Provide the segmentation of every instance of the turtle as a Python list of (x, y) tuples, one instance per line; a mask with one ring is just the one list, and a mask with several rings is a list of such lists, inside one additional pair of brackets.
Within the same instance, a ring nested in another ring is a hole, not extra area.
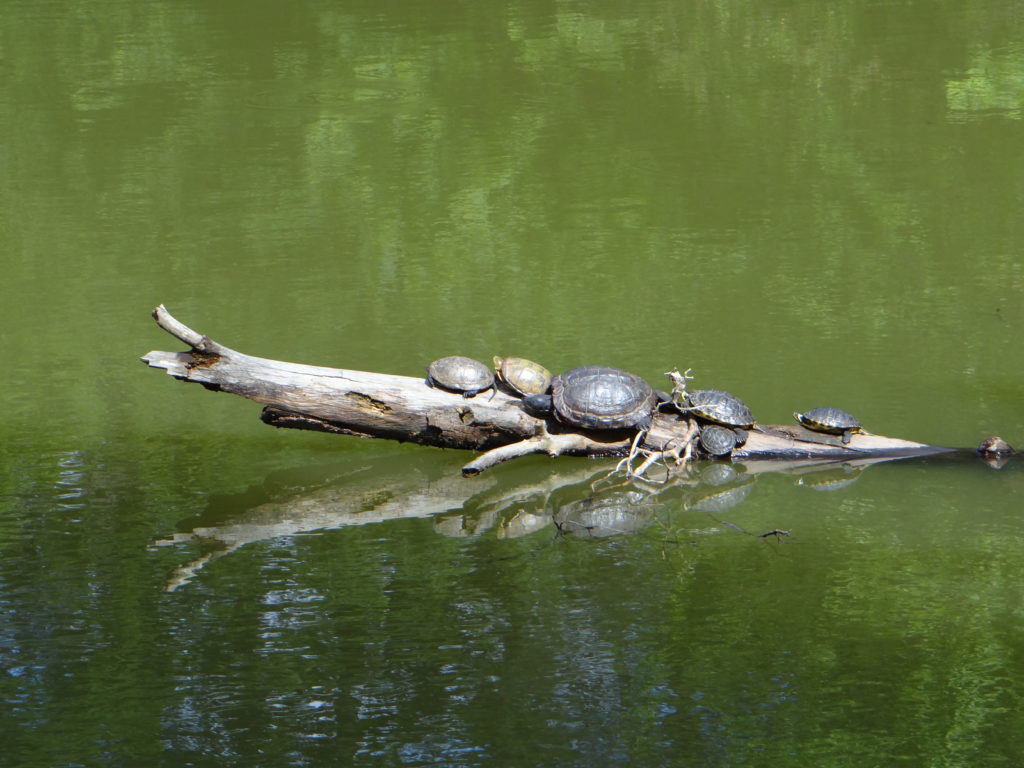
[(710, 456), (726, 456), (737, 446), (737, 435), (734, 430), (723, 426), (710, 424), (704, 426), (700, 431), (699, 439), (701, 448)]
[(1014, 454), (1016, 452), (1014, 448), (1002, 438), (997, 436), (992, 436), (984, 440), (977, 449), (977, 454), (985, 456), (1006, 456)]
[(681, 410), (692, 413), (699, 419), (718, 425), (731, 428), (736, 438), (736, 446), (742, 446), (746, 441), (748, 436), (746, 430), (755, 426), (755, 420), (749, 408), (738, 398), (730, 393), (715, 388), (690, 392), (686, 398), (686, 404)]
[(552, 374), (545, 368), (539, 364), (524, 358), (494, 356), (493, 361), (497, 378), (520, 396), (547, 393), (551, 386)]
[(853, 433), (863, 431), (858, 419), (846, 411), (832, 407), (818, 407), (804, 413), (794, 413), (794, 417), (805, 427), (814, 431), (830, 434), (841, 435), (841, 441), (844, 445), (849, 443)]
[(568, 425), (586, 429), (622, 429), (637, 428), (644, 431), (649, 427), (658, 396), (652, 387), (640, 377), (626, 371), (606, 366), (591, 365), (572, 369), (555, 377), (552, 382), (552, 395), (532, 394), (522, 398), (528, 409), (542, 415), (554, 413), (557, 419)]
[(462, 356), (449, 356), (434, 361), (427, 368), (428, 375), (426, 382), (428, 386), (436, 386), (449, 391), (460, 393), (467, 398), (471, 397), (494, 386), (494, 377), (490, 369), (481, 362)]

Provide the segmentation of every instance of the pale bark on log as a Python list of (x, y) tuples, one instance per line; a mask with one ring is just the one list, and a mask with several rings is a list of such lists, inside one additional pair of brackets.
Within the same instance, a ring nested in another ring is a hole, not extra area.
[[(158, 325), (192, 349), (185, 352), (151, 351), (141, 361), (183, 381), (198, 383), (209, 389), (239, 395), (266, 405), (261, 418), (269, 425), (412, 442), (441, 447), (489, 451), (468, 464), (464, 471), (470, 475), (514, 456), (537, 452), (554, 455), (624, 456), (629, 450), (636, 431), (576, 431), (554, 421), (535, 417), (523, 409), (519, 398), (496, 389), (467, 398), (426, 385), (425, 378), (393, 375), (290, 363), (251, 356), (224, 346), (180, 323), (161, 304), (152, 313)], [(757, 427), (732, 457), (739, 460), (794, 458), (843, 460), (852, 458), (917, 456), (942, 452), (949, 449), (865, 433), (855, 435), (847, 446), (840, 439), (794, 426)], [(675, 412), (658, 412), (640, 447), (647, 451), (667, 451), (692, 434), (690, 419)]]

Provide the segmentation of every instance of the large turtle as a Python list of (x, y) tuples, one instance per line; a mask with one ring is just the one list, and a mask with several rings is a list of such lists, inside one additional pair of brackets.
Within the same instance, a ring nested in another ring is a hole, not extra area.
[(793, 413), (797, 421), (807, 428), (816, 431), (830, 434), (841, 435), (841, 441), (844, 445), (849, 443), (853, 433), (863, 431), (858, 419), (851, 414), (841, 409), (830, 407), (818, 407), (804, 413)]
[(499, 380), (521, 396), (546, 393), (551, 386), (552, 376), (548, 370), (539, 364), (524, 358), (495, 356), (493, 360), (496, 374)]
[(640, 377), (626, 371), (605, 366), (582, 366), (558, 375), (552, 380), (552, 395), (535, 394), (524, 397), (524, 403), (530, 410), (543, 415), (554, 413), (559, 420), (571, 426), (587, 429), (620, 429), (637, 428), (643, 430), (649, 427), (658, 396), (652, 387)]
[(437, 386), (446, 390), (463, 394), (467, 399), (494, 386), (494, 376), (490, 369), (482, 363), (467, 357), (459, 356), (450, 356), (436, 360), (427, 367), (428, 376), (426, 382), (430, 386)]

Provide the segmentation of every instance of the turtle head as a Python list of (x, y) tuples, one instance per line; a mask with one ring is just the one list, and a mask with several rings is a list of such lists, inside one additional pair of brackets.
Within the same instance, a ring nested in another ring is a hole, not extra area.
[(550, 416), (554, 412), (553, 400), (552, 396), (547, 394), (531, 394), (523, 397), (522, 402), (526, 410), (533, 415), (544, 417)]

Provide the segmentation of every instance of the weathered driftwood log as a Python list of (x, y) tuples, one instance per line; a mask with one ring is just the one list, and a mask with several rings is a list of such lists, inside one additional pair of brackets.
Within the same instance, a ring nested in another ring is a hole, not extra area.
[[(427, 386), (422, 378), (305, 365), (254, 357), (223, 346), (179, 322), (161, 304), (152, 313), (158, 325), (191, 348), (184, 352), (151, 351), (141, 361), (178, 379), (201, 384), (208, 389), (240, 395), (265, 405), (261, 419), (273, 426), (415, 442), (426, 445), (485, 451), (464, 467), (465, 474), (473, 474), (515, 456), (542, 452), (551, 455), (626, 456), (637, 432), (573, 430), (553, 420), (540, 419), (524, 411), (519, 398), (494, 389), (469, 398)], [(855, 434), (846, 446), (838, 438), (794, 426), (759, 426), (732, 456), (738, 460), (795, 458), (844, 460), (853, 458), (918, 456), (943, 452), (949, 449), (866, 433)], [(639, 448), (644, 451), (671, 454), (687, 444), (694, 434), (692, 420), (674, 411), (657, 413)]]

